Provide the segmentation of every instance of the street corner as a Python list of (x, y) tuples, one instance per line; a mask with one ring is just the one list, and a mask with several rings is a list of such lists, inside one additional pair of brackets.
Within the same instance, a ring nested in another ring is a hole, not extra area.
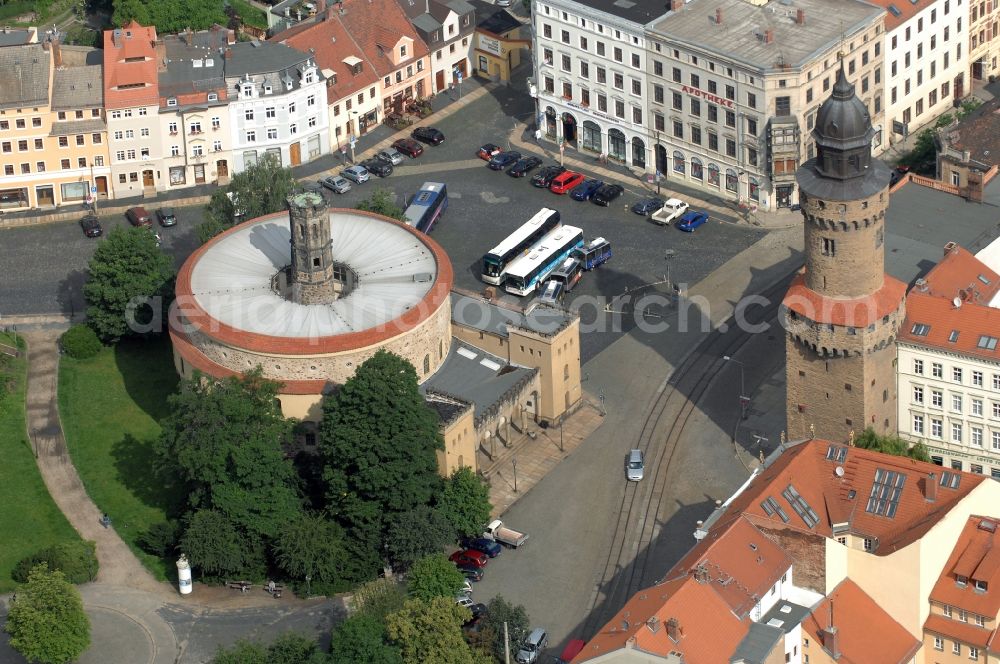
[(176, 649), (174, 642), (157, 644), (150, 629), (138, 620), (117, 609), (100, 606), (86, 606), (86, 612), (91, 624), (91, 645), (77, 660), (78, 664), (103, 664), (114, 661), (122, 662), (126, 661), (136, 664), (166, 664), (175, 660)]

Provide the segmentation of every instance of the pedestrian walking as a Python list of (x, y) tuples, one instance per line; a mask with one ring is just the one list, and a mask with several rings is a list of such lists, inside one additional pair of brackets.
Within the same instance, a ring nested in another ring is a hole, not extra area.
[(101, 520), (101, 524), (102, 524), (104, 528), (108, 529), (111, 523), (111, 518), (107, 513), (103, 513)]
[(272, 580), (268, 582), (268, 592), (273, 595), (275, 592), (275, 584), (273, 580)]

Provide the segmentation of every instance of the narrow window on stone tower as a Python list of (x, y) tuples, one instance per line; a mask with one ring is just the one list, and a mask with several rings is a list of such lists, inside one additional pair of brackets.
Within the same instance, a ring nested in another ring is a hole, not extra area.
[(319, 257), (314, 257), (313, 260), (313, 267), (320, 267), (321, 265), (321, 258)]
[(836, 251), (835, 240), (831, 238), (823, 238), (823, 254), (829, 256), (836, 256)]
[(299, 225), (300, 237), (301, 239), (305, 239), (306, 235), (306, 231), (304, 223)]
[(425, 375), (429, 373), (430, 369), (430, 359), (429, 355), (425, 355), (423, 362), (423, 372)]
[(883, 245), (884, 239), (884, 229), (879, 228), (876, 233), (875, 245), (877, 248)]

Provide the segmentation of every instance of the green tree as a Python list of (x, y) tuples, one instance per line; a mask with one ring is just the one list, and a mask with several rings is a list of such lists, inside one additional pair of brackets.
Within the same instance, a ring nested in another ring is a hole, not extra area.
[(62, 572), (67, 581), (73, 584), (80, 584), (92, 581), (96, 578), (99, 567), (96, 555), (96, 546), (94, 541), (73, 541), (60, 543), (37, 552), (19, 562), (10, 574), (16, 582), (27, 582), (31, 572), (40, 564), (45, 564), (47, 569)]
[(93, 329), (85, 324), (78, 324), (70, 327), (60, 338), (60, 346), (67, 355), (75, 359), (87, 359), (95, 356), (102, 350), (102, 345)]
[(75, 587), (66, 580), (61, 571), (49, 571), (44, 564), (36, 567), (29, 574), (28, 581), (16, 590), (16, 601), (11, 602), (5, 629), (10, 635), (10, 645), (29, 661), (51, 664), (61, 664), (73, 661), (90, 645), (90, 622), (84, 611), (81, 597)]
[(382, 577), (365, 583), (359, 586), (353, 594), (353, 607), (357, 615), (363, 615), (374, 619), (380, 622), (384, 622), (386, 616), (401, 609), (406, 599), (406, 595), (400, 585), (391, 579)]
[(405, 220), (404, 211), (396, 202), (394, 193), (389, 189), (382, 187), (378, 187), (366, 198), (362, 200), (356, 205), (356, 209), (375, 213), (395, 219), (400, 220)]
[(930, 457), (925, 445), (921, 443), (913, 444), (895, 435), (879, 435), (870, 427), (855, 439), (855, 446), (862, 448), (877, 451), (887, 454), (912, 458), (921, 461), (930, 462)]
[(343, 532), (340, 526), (328, 520), (321, 514), (303, 512), (280, 528), (273, 544), (274, 557), (281, 569), (291, 578), (303, 580), (309, 575), (313, 587), (326, 589), (330, 587), (335, 588), (332, 593), (343, 589), (342, 582), (347, 555), (343, 540)]
[(510, 644), (519, 644), (526, 638), (529, 632), (529, 619), (526, 611), (522, 605), (513, 605), (501, 595), (498, 595), (487, 603), (488, 609), (484, 626), (492, 636), (492, 652), (502, 662), (504, 658), (504, 623), (507, 622), (507, 632)]
[(437, 664), (472, 664), (474, 660), (472, 652), (462, 636), (461, 625), (472, 617), (469, 609), (456, 604), (453, 598), (437, 597), (428, 601), (417, 599), (407, 600), (401, 610), (388, 616), (386, 620), (386, 626), (389, 637), (400, 646), (405, 664), (424, 664), (430, 662)]
[(188, 488), (188, 500), (190, 508), (208, 508), (220, 511), (240, 529), (263, 537), (273, 537), (281, 525), (294, 519), (302, 508), (293, 463), (285, 457), (282, 447), (290, 443), (293, 423), (283, 417), (277, 398), (279, 384), (263, 378), (259, 368), (241, 377), (229, 377), (215, 382), (203, 380), (201, 376), (182, 382), (178, 393), (169, 398), (171, 413), (162, 423), (162, 433), (156, 446), (160, 469), (181, 478)]
[[(326, 463), (324, 474), (330, 508), (349, 525), (351, 537), (362, 534), (379, 551), (384, 541), (384, 526), (392, 516), (431, 502), (441, 484), (437, 471), (436, 451), (444, 448), (436, 415), (426, 406), (418, 388), (416, 371), (405, 359), (381, 349), (359, 367), (355, 374), (333, 395), (324, 400), (322, 421), (320, 427), (321, 447)], [(379, 534), (382, 541), (372, 542)]]
[(228, 648), (220, 646), (212, 660), (212, 664), (325, 664), (330, 660), (319, 648), (315, 640), (307, 636), (293, 632), (288, 632), (279, 636), (269, 645), (246, 640), (237, 641), (234, 645)]
[(163, 314), (172, 292), (174, 272), (172, 261), (157, 245), (154, 234), (145, 228), (113, 228), (104, 241), (99, 243), (88, 265), (88, 279), (82, 290), (87, 304), (87, 323), (105, 343), (114, 343), (124, 336), (157, 333), (162, 330)]
[(407, 569), (417, 560), (427, 555), (441, 551), (442, 547), (455, 541), (455, 531), (445, 516), (435, 509), (427, 505), (420, 505), (411, 510), (396, 514), (387, 519), (386, 530), (386, 548), (389, 556), (394, 565)]
[(443, 554), (438, 553), (424, 557), (414, 563), (409, 573), (408, 580), (408, 589), (411, 596), (427, 601), (437, 597), (454, 598), (463, 586), (464, 576)]
[(237, 174), (232, 179), (225, 192), (216, 192), (205, 209), (206, 222), (199, 226), (196, 231), (200, 240), (204, 242), (234, 225), (236, 209), (231, 199), (225, 194), (232, 193), (242, 214), (241, 220), (253, 219), (263, 215), (278, 212), (286, 209), (286, 197), (300, 189), (290, 169), (282, 167), (276, 159), (266, 157)]
[(145, 3), (141, 0), (114, 0), (113, 5), (112, 24), (116, 27), (121, 27), (133, 20), (145, 26), (150, 24), (150, 17)]
[(203, 575), (223, 577), (251, 577), (260, 575), (264, 569), (260, 538), (252, 539), (242, 532), (221, 512), (208, 509), (196, 510), (188, 519), (181, 541), (181, 548), (189, 557), (193, 566)]
[(268, 664), (267, 657), (267, 651), (261, 644), (245, 640), (239, 640), (232, 646), (228, 648), (220, 646), (212, 660), (212, 664)]
[(482, 533), (484, 527), (490, 520), (492, 506), (489, 500), (489, 489), (487, 484), (468, 467), (461, 467), (453, 472), (446, 481), (438, 500), (438, 510), (448, 519), (456, 533), (462, 536), (476, 536)]
[(332, 634), (330, 648), (330, 658), (332, 662), (364, 662), (368, 664), (402, 664), (403, 660), (398, 648), (388, 642), (385, 625), (379, 620), (371, 616), (361, 614), (353, 616), (342, 622)]

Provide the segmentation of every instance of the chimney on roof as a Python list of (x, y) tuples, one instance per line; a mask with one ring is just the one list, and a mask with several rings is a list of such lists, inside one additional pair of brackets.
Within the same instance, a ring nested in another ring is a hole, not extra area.
[(798, 8), (796, 13), (796, 17), (795, 21), (797, 25), (805, 25), (805, 9)]
[(829, 606), (830, 617), (828, 627), (822, 630), (822, 645), (834, 660), (840, 657), (838, 628), (834, 625), (833, 618), (833, 601), (831, 598)]
[(684, 0), (671, 0), (669, 5), (670, 11), (677, 12), (683, 8)]
[(224, 58), (227, 59), (231, 59), (232, 57), (232, 49), (230, 48), (226, 48), (225, 51)]
[(695, 580), (699, 583), (705, 584), (710, 582), (711, 578), (707, 567), (703, 562), (695, 568), (694, 572), (694, 576)]
[(938, 483), (936, 473), (932, 472), (924, 477), (924, 496), (926, 501), (931, 502), (935, 502), (937, 497)]
[(122, 29), (114, 29), (112, 32), (112, 39), (113, 45), (117, 48), (121, 48), (122, 44)]
[(51, 39), (51, 48), (54, 65), (55, 68), (59, 69), (63, 67), (63, 62), (59, 37), (54, 35)]
[(772, 28), (765, 30), (763, 39), (765, 44), (769, 44), (773, 43), (774, 39), (774, 32)]
[(968, 182), (968, 190), (967, 197), (969, 201), (973, 202), (982, 203), (984, 195), (984, 176), (983, 172), (977, 169), (973, 169), (969, 171), (967, 178)]
[(672, 617), (666, 622), (667, 634), (672, 641), (678, 642), (682, 633), (679, 622), (677, 618)]
[(721, 7), (716, 9), (715, 22), (717, 25), (721, 25), (723, 21), (723, 12)]
[(50, 44), (49, 40), (45, 40), (44, 42), (43, 40), (42, 46), (44, 51), (50, 51)]
[(944, 256), (957, 251), (958, 247), (957, 242), (951, 241), (944, 245)]

